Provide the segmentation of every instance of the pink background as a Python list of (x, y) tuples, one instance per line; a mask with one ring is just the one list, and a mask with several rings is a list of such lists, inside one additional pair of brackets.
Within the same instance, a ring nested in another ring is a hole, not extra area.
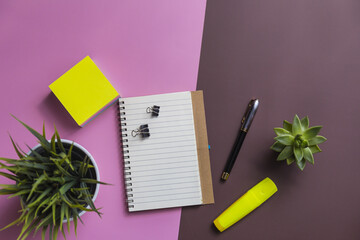
[[(55, 97), (50, 92), (48, 85), (88, 54), (91, 57), (123, 97), (188, 90), (195, 91), (206, 1), (202, 0), (141, 0), (115, 0), (111, 1), (71, 0), (53, 1), (45, 0), (19, 1), (1, 0), (0, 5), (0, 121), (0, 157), (16, 157), (7, 135), (8, 131), (25, 150), (25, 143), (33, 146), (37, 143), (32, 136), (8, 114), (13, 114), (39, 131), (44, 120), (49, 134), (53, 133), (51, 126), (55, 123), (62, 137), (75, 141), (84, 146), (95, 158), (99, 167), (102, 180), (113, 184), (113, 186), (101, 186), (96, 206), (101, 207), (104, 214), (101, 220), (96, 214), (88, 213), (83, 216), (86, 225), (78, 225), (78, 239), (177, 239), (181, 209), (175, 209), (134, 213), (128, 214), (125, 204), (120, 146), (115, 104), (83, 128), (79, 128)], [(17, 218), (17, 211), (20, 207), (17, 199), (8, 200), (6, 196), (0, 196), (1, 217), (0, 226), (4, 226)], [(0, 232), (0, 239), (15, 239), (20, 231), (19, 226)], [(72, 234), (68, 239), (76, 239)], [(1, 183), (8, 182), (1, 178)]]

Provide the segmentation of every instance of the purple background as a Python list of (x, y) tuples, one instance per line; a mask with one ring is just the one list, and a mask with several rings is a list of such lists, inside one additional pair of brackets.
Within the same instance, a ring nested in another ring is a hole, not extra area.
[[(199, 207), (182, 208), (179, 240), (195, 239), (304, 240), (319, 240), (360, 239), (360, 187), (359, 131), (360, 119), (360, 0), (273, 0), (269, 1), (247, 0), (208, 0), (198, 81), (198, 88), (204, 90), (214, 189), (215, 205)], [(281, 126), (284, 119), (291, 121), (296, 113), (301, 117), (309, 116), (311, 126), (324, 125), (319, 135), (323, 135), (329, 139), (320, 146), (324, 152), (315, 154), (315, 165), (307, 164), (302, 173), (295, 165), (287, 166), (285, 162), (275, 162), (277, 154), (269, 149), (275, 136), (273, 128)], [(270, 177), (278, 186), (278, 192), (255, 211), (221, 234), (212, 227), (212, 221), (232, 203), (253, 186), (266, 177)], [(236, 137), (242, 116), (251, 97), (260, 98), (260, 106), (228, 181), (224, 185), (219, 182), (221, 173)]]
[[(24, 148), (26, 144), (33, 146), (37, 143), (30, 134), (8, 114), (13, 114), (39, 131), (45, 120), (49, 136), (53, 132), (51, 126), (55, 123), (62, 137), (75, 141), (84, 146), (95, 158), (99, 167), (102, 180), (114, 184), (113, 186), (101, 186), (96, 206), (101, 207), (104, 214), (101, 220), (96, 214), (88, 213), (83, 216), (86, 225), (79, 225), (78, 234), (79, 239), (177, 239), (181, 209), (173, 209), (129, 214), (125, 206), (120, 146), (115, 104), (83, 128), (79, 128), (59, 102), (50, 92), (48, 86), (66, 71), (87, 55), (91, 57), (108, 79), (123, 97), (188, 90), (195, 91), (206, 0), (156, 0), (152, 1), (142, 0), (114, 0), (110, 1), (74, 0), (50, 1), (46, 0), (18, 1), (2, 0), (0, 4), (0, 134), (0, 157), (15, 157), (7, 132)], [(1, 217), (0, 222), (1, 227), (16, 219), (20, 205), (17, 199), (7, 200), (6, 196), (0, 196)], [(19, 226), (0, 232), (0, 239), (15, 239), (20, 231)], [(72, 234), (68, 239), (76, 239)]]

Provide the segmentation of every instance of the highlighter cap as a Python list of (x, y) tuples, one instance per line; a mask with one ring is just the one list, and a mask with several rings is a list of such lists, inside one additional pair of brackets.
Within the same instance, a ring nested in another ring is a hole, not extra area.
[(242, 196), (229, 207), (218, 217), (213, 221), (214, 224), (219, 231), (222, 232), (240, 220), (262, 204), (276, 192), (277, 192), (277, 188), (274, 182), (270, 178), (266, 178), (260, 182), (252, 188)]
[(273, 195), (278, 190), (274, 182), (269, 178), (266, 178), (260, 182), (251, 189), (248, 191), (250, 192), (254, 195), (259, 202), (259, 206), (260, 205)]

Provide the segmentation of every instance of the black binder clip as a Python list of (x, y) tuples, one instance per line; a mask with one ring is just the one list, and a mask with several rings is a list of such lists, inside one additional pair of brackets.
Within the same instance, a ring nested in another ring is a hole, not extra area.
[(151, 113), (153, 117), (157, 117), (159, 115), (160, 107), (161, 106), (157, 106), (155, 105), (151, 107), (148, 107), (146, 110), (147, 113)]
[(140, 127), (138, 129), (134, 130), (132, 130), (131, 134), (133, 137), (137, 137), (135, 136), (139, 135), (143, 138), (150, 137), (150, 133), (149, 131), (148, 124), (143, 124), (145, 125), (140, 125)]

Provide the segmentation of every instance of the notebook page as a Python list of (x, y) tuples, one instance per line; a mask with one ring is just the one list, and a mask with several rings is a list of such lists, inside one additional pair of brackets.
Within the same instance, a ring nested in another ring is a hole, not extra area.
[[(120, 117), (125, 118), (120, 122), (127, 125), (122, 127), (123, 134), (128, 136), (122, 138), (129, 141), (124, 143), (125, 179), (128, 197), (128, 201), (129, 211), (135, 211), (193, 205), (202, 204), (201, 186), (200, 181), (198, 161), (191, 96), (190, 92), (175, 93), (147, 96), (141, 97), (125, 98), (119, 99), (125, 104), (120, 104), (120, 108), (123, 107), (126, 109), (120, 109)], [(144, 138), (139, 136), (133, 137), (130, 133), (144, 124), (148, 124), (150, 137)], [(158, 117), (154, 117), (145, 110), (154, 105), (160, 106), (160, 112)]]

